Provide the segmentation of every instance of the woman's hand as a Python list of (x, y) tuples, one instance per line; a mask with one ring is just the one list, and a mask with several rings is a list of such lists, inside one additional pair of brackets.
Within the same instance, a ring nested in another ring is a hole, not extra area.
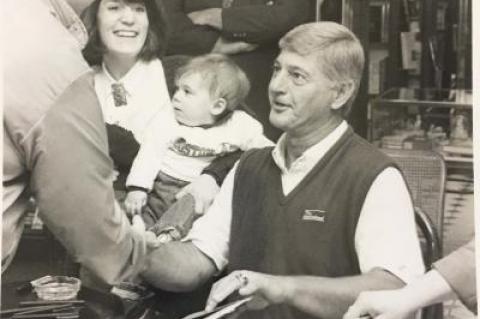
[(210, 206), (220, 189), (213, 177), (207, 174), (203, 174), (191, 183), (186, 186), (179, 192), (176, 195), (177, 200), (187, 194), (191, 194), (195, 200), (195, 211), (197, 214), (201, 214), (205, 213)]
[(253, 309), (257, 310), (262, 309), (271, 304), (283, 303), (285, 298), (285, 289), (287, 289), (284, 284), (287, 278), (250, 271), (243, 270), (239, 271), (235, 271), (218, 281), (213, 285), (209, 296), (207, 300), (206, 309), (208, 311), (213, 309), (221, 302), (230, 295), (236, 291), (242, 296), (251, 296), (254, 298), (247, 303), (247, 309)]
[(147, 193), (143, 191), (139, 190), (129, 191), (124, 202), (127, 213), (131, 214), (132, 215), (140, 214), (142, 210), (143, 206), (145, 206), (147, 199)]

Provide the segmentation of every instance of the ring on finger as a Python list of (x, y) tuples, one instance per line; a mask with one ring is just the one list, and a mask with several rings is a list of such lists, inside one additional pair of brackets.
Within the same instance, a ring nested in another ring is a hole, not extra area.
[(248, 278), (245, 273), (241, 272), (238, 272), (235, 276), (235, 278), (239, 281), (240, 285), (240, 287), (245, 287), (248, 283)]

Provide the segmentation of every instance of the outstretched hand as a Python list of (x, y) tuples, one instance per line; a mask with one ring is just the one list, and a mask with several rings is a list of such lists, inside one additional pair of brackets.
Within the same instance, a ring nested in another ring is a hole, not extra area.
[(411, 317), (412, 312), (416, 310), (408, 306), (408, 296), (404, 296), (401, 289), (395, 290), (371, 291), (362, 292), (354, 303), (349, 308), (343, 317), (343, 319), (375, 318), (376, 319), (406, 319)]
[(247, 309), (253, 309), (257, 310), (262, 309), (271, 304), (275, 304), (282, 303), (284, 299), (284, 287), (281, 283), (280, 277), (251, 271), (242, 270), (240, 271), (235, 271), (215, 283), (212, 288), (208, 298), (205, 310), (209, 311), (213, 309), (221, 302), (233, 293), (237, 291), (240, 296), (253, 296), (252, 300), (247, 303)]
[(132, 228), (134, 232), (135, 232), (144, 238), (146, 243), (147, 249), (153, 249), (159, 246), (161, 243), (153, 232), (149, 231), (146, 230), (146, 226), (143, 220), (140, 215), (134, 215), (132, 219)]

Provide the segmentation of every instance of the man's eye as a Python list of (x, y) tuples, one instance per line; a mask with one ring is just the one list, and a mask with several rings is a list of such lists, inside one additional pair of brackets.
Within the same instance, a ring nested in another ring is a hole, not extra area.
[(272, 69), (273, 73), (275, 73), (279, 72), (281, 68), (279, 68), (281, 67), (277, 65), (273, 65)]
[(291, 74), (294, 79), (301, 79), (305, 77), (300, 73), (298, 72), (292, 72)]
[(298, 84), (302, 84), (306, 83), (307, 79), (305, 75), (299, 72), (293, 71), (295, 72), (290, 72), (290, 75), (295, 83)]

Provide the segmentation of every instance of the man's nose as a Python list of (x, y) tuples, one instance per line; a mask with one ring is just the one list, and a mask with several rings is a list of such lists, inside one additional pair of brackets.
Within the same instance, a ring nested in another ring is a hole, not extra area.
[(277, 93), (281, 93), (285, 92), (287, 85), (287, 83), (285, 75), (280, 71), (279, 73), (275, 74), (272, 75), (269, 86), (270, 91)]

